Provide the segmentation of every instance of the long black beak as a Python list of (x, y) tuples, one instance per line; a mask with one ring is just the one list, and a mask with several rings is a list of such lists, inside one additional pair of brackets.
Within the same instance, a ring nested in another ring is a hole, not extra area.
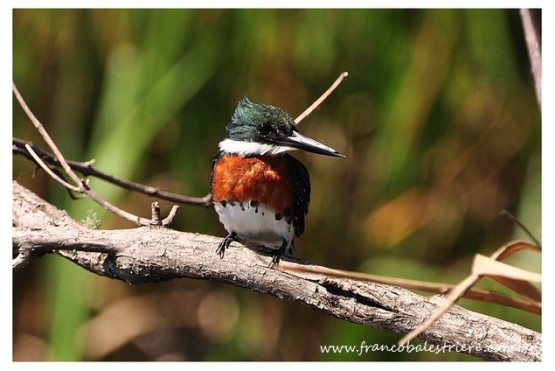
[(303, 150), (317, 154), (329, 156), (340, 157), (346, 158), (345, 156), (337, 151), (311, 138), (302, 135), (295, 130), (291, 136), (283, 137), (276, 140), (276, 144), (281, 146), (285, 146)]

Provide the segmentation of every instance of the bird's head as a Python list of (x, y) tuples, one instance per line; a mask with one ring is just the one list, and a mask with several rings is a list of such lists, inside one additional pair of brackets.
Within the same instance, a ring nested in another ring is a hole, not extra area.
[(253, 155), (277, 155), (292, 150), (299, 149), (318, 154), (330, 156), (345, 157), (339, 152), (315, 140), (300, 134), (294, 121), (286, 112), (279, 108), (269, 105), (252, 103), (247, 97), (243, 97), (239, 102), (226, 128), (226, 138), (218, 145), (222, 151), (246, 156)]

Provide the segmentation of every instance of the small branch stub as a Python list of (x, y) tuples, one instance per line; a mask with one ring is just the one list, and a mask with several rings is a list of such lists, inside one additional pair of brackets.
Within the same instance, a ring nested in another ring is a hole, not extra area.
[(156, 201), (151, 204), (151, 210), (152, 220), (151, 224), (154, 225), (161, 225), (160, 206), (159, 202)]
[(151, 225), (156, 226), (161, 226), (168, 227), (172, 222), (177, 213), (179, 206), (175, 205), (171, 208), (170, 212), (167, 217), (162, 220), (161, 217), (161, 210), (159, 202), (156, 201), (151, 204), (151, 214), (152, 216)]

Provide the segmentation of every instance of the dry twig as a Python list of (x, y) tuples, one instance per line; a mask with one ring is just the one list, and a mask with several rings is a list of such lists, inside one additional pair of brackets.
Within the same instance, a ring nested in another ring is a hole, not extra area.
[[(144, 226), (152, 224), (151, 220), (137, 216), (116, 207), (105, 200), (92, 189), (83, 181), (81, 180), (69, 165), (60, 151), (40, 121), (35, 116), (29, 108), (16, 87), (13, 83), (12, 88), (13, 92), (24, 111), (44, 140), (53, 152), (60, 165), (68, 176), (75, 182), (75, 186), (70, 186), (70, 189), (86, 195), (103, 207), (113, 213), (137, 225)], [(43, 166), (44, 170), (52, 174), (47, 167), (42, 161), (38, 161), (39, 165)], [(171, 214), (175, 216), (177, 206), (173, 206)], [(25, 147), (29, 152), (30, 145)], [(64, 181), (60, 183), (64, 185), (68, 182)], [(58, 180), (60, 178), (54, 177)]]
[(493, 254), (489, 257), (477, 254), (474, 261), (471, 274), (457, 285), (453, 288), (440, 307), (436, 309), (432, 315), (424, 322), (400, 340), (398, 344), (402, 345), (407, 343), (426, 330), (452, 306), (474, 285), (483, 277), (489, 277), (497, 281), (521, 295), (525, 296), (530, 304), (535, 307), (541, 312), (541, 294), (535, 286), (526, 281), (541, 282), (541, 275), (536, 273), (526, 271), (501, 263), (501, 260), (515, 253), (524, 249), (528, 249), (541, 252), (541, 248), (537, 245), (526, 242), (518, 241), (513, 242), (501, 247)]
[[(70, 168), (75, 171), (86, 177), (95, 177), (125, 189), (135, 191), (151, 197), (155, 197), (159, 199), (186, 205), (192, 205), (208, 207), (212, 205), (210, 193), (203, 197), (195, 197), (185, 196), (160, 190), (158, 188), (124, 180), (105, 173), (93, 167), (94, 160), (85, 162), (81, 162), (66, 160)], [(54, 155), (38, 147), (30, 142), (16, 138), (12, 138), (12, 153), (24, 156), (34, 161), (39, 164), (36, 158), (30, 154), (31, 149), (48, 167), (57, 168), (62, 167)]]
[(342, 72), (339, 76), (326, 92), (324, 92), (320, 98), (319, 98), (301, 114), (294, 120), (297, 125), (316, 108), (334, 91), (344, 78), (348, 76), (348, 72)]

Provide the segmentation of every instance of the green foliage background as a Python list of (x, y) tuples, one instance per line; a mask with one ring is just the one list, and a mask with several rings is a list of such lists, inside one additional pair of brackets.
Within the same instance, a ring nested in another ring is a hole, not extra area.
[[(325, 103), (300, 124), (300, 130), (347, 155), (345, 160), (295, 153), (310, 169), (313, 191), (306, 232), (296, 245), (300, 257), (332, 267), (414, 279), (454, 283), (466, 276), (474, 253), (488, 254), (509, 240), (524, 237), (499, 211), (507, 208), (540, 238), (541, 228), (541, 121), (517, 10), (13, 10), (13, 79), (33, 111), (45, 125), (67, 158), (83, 161), (95, 158), (95, 167), (113, 175), (185, 195), (204, 196), (209, 188), (210, 162), (236, 103), (244, 94), (254, 101), (280, 106), (296, 118), (345, 70), (350, 75)], [(337, 320), (291, 302), (209, 282), (181, 280), (157, 284), (132, 286), (93, 275), (56, 256), (47, 256), (14, 273), (14, 360), (473, 360), (464, 355), (419, 353), (321, 354), (320, 345), (392, 344), (401, 337)], [(103, 228), (132, 228), (87, 200), (73, 201), (62, 188), (22, 158), (14, 158), (14, 178), (80, 220), (96, 210)], [(213, 210), (183, 206), (178, 215), (175, 229), (225, 236)], [(91, 186), (106, 199), (131, 212), (148, 217), (151, 200), (91, 179)], [(462, 300), (461, 305), (541, 331), (539, 317), (507, 308)], [(14, 101), (13, 136), (45, 146)], [(521, 253), (510, 263), (536, 271), (541, 268), (538, 255)], [(504, 289), (484, 282), (481, 287)]]

